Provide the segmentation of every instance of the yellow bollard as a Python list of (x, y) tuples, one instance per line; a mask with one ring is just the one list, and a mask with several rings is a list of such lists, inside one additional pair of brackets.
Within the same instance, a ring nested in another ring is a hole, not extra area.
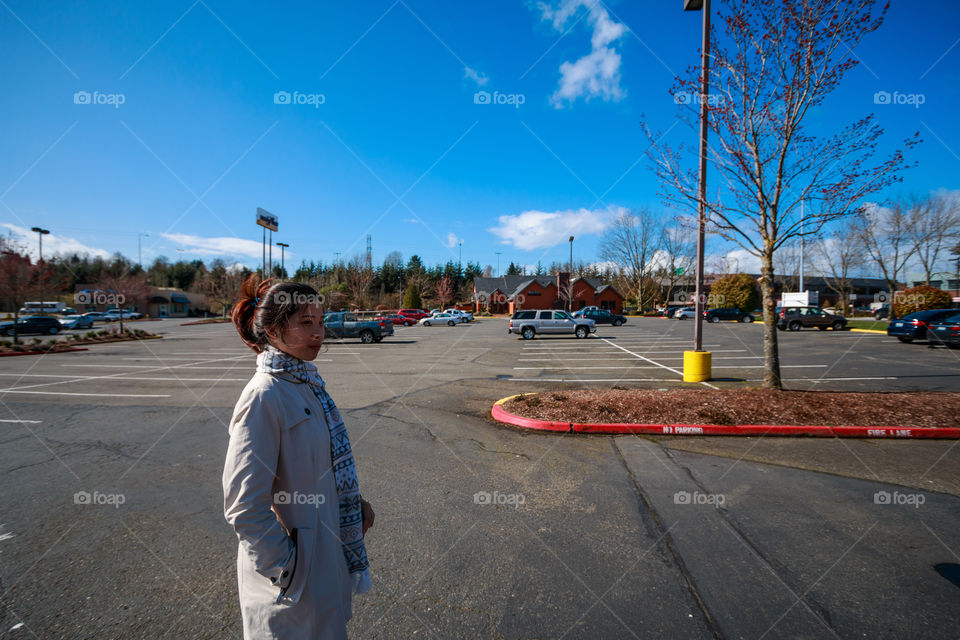
[(703, 351), (684, 351), (684, 357), (683, 378), (684, 382), (701, 382), (711, 379), (711, 352)]

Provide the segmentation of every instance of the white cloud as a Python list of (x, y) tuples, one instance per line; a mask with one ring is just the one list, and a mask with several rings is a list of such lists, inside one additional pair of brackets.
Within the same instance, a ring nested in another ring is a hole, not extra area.
[(465, 75), (464, 77), (473, 81), (479, 86), (482, 87), (488, 83), (489, 79), (486, 75), (470, 67), (465, 67)]
[(454, 233), (450, 231), (447, 235), (447, 239), (446, 244), (448, 248), (455, 248), (463, 240)]
[(603, 233), (610, 227), (617, 216), (629, 212), (625, 207), (610, 207), (602, 210), (590, 210), (584, 209), (547, 212), (532, 210), (523, 212), (518, 215), (508, 215), (498, 216), (498, 225), (487, 230), (500, 238), (503, 244), (510, 244), (522, 250), (531, 250), (558, 245), (567, 241), (570, 235), (578, 236)]
[[(184, 234), (172, 234), (162, 233), (161, 236), (175, 243), (187, 253), (213, 255), (239, 255), (254, 258), (262, 258), (262, 242), (234, 237), (214, 237), (208, 238)], [(294, 252), (286, 251), (292, 255)]]
[(568, 20), (574, 16), (580, 8), (585, 7), (589, 13), (587, 18), (593, 29), (590, 53), (573, 62), (563, 62), (560, 67), (561, 77), (559, 86), (551, 98), (552, 104), (558, 109), (582, 96), (587, 100), (598, 96), (606, 101), (618, 101), (626, 95), (620, 84), (620, 70), (621, 56), (611, 45), (621, 38), (627, 31), (626, 25), (614, 21), (600, 1), (591, 4), (588, 0), (563, 0), (557, 9), (543, 2), (538, 4), (543, 19), (551, 22), (557, 31), (563, 31)]
[[(106, 250), (86, 245), (74, 238), (51, 233), (44, 235), (43, 241), (45, 258), (49, 258), (56, 254), (76, 254), (107, 259), (112, 253)], [(39, 257), (39, 249), (38, 234), (26, 228), (3, 222), (2, 226), (9, 230), (14, 237), (25, 246), (27, 252), (33, 261)]]

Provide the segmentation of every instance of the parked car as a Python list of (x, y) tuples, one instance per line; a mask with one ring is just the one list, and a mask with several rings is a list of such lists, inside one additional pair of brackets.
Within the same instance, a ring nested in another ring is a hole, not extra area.
[(753, 314), (742, 310), (738, 308), (718, 308), (714, 309), (710, 309), (704, 312), (704, 320), (714, 323), (717, 323), (723, 320), (735, 321), (745, 323), (751, 323), (755, 319)]
[(51, 316), (27, 316), (19, 319), (16, 324), (11, 321), (0, 323), (0, 335), (9, 336), (13, 336), (15, 331), (18, 335), (29, 334), (48, 334), (52, 335), (58, 333), (62, 328), (60, 321), (56, 318)]
[(93, 318), (80, 315), (69, 315), (60, 319), (60, 322), (63, 329), (88, 329), (93, 327), (94, 322)]
[(404, 318), (397, 314), (385, 314), (387, 315), (378, 316), (377, 319), (381, 319), (381, 318), (390, 322), (394, 325), (401, 325), (408, 326), (414, 322)]
[(77, 310), (71, 307), (65, 307), (58, 312), (62, 315), (77, 315)]
[(591, 333), (596, 332), (596, 323), (592, 320), (584, 318), (574, 318), (564, 310), (522, 310), (514, 313), (510, 321), (508, 331), (520, 335), (527, 340), (533, 339), (537, 334), (574, 334), (578, 338), (585, 338)]
[(400, 317), (410, 321), (410, 324), (415, 324), (421, 319), (430, 315), (430, 314), (421, 309), (401, 309), (397, 312)]
[(127, 310), (110, 310), (105, 313), (102, 319), (105, 321), (117, 321), (121, 319), (121, 314), (124, 320), (130, 320), (143, 318), (144, 314)]
[(472, 314), (469, 312), (454, 308), (444, 310), (444, 313), (448, 313), (452, 315), (456, 315), (460, 316), (463, 320), (463, 322), (472, 322), (474, 318)]
[(682, 320), (687, 319), (694, 319), (696, 315), (695, 307), (684, 307), (676, 310), (673, 315), (674, 319)]
[(777, 307), (777, 328), (781, 330), (797, 331), (804, 327), (815, 327), (822, 331), (831, 328), (838, 331), (846, 327), (846, 318), (828, 313), (817, 307), (801, 307)]
[(103, 312), (99, 312), (93, 311), (95, 312), (87, 312), (79, 315), (90, 318), (94, 321), (103, 321), (106, 314)]
[(949, 316), (929, 324), (927, 331), (928, 346), (933, 347), (941, 345), (951, 348), (960, 346), (960, 310), (954, 309), (955, 315)]
[(902, 342), (908, 343), (914, 340), (922, 340), (927, 338), (929, 325), (956, 315), (960, 312), (956, 309), (939, 309), (937, 310), (927, 310), (915, 312), (898, 319), (891, 320), (888, 326), (887, 335), (896, 337)]
[(417, 323), (422, 326), (443, 325), (456, 326), (454, 325), (458, 324), (466, 321), (458, 316), (444, 312), (440, 312), (422, 319)]
[(597, 324), (610, 324), (618, 327), (626, 323), (627, 319), (624, 315), (615, 314), (608, 310), (595, 308), (588, 310), (586, 309), (582, 310), (582, 315), (577, 317), (593, 320)]
[(874, 310), (874, 316), (875, 320), (880, 320), (886, 318), (890, 315), (890, 309), (889, 305), (884, 305)]
[(394, 335), (393, 323), (384, 319), (376, 320), (358, 320), (355, 314), (347, 312), (331, 312), (324, 315), (324, 325), (326, 336), (333, 339), (358, 338), (365, 344), (382, 341), (384, 337)]

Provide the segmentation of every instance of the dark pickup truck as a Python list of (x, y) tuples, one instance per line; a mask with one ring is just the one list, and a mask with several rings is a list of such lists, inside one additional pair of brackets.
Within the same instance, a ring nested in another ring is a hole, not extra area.
[(368, 344), (382, 341), (384, 337), (394, 335), (393, 323), (386, 318), (382, 321), (370, 320), (358, 320), (353, 313), (343, 312), (334, 312), (324, 315), (325, 334), (326, 338), (342, 339), (347, 338), (359, 338), (361, 342)]

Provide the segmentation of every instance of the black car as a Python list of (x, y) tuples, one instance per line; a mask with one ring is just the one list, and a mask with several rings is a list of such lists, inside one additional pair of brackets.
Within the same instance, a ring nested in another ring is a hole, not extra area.
[(749, 312), (743, 311), (738, 308), (717, 308), (715, 309), (710, 309), (704, 312), (704, 320), (709, 322), (716, 323), (725, 320), (749, 323), (754, 321), (754, 315)]
[(927, 330), (928, 346), (933, 347), (937, 345), (943, 345), (952, 348), (960, 346), (960, 310), (952, 309), (956, 314), (939, 320), (935, 322), (930, 323)]
[(937, 309), (920, 311), (909, 314), (899, 319), (891, 320), (887, 330), (887, 335), (896, 337), (901, 341), (907, 343), (917, 340), (922, 340), (928, 338), (928, 326), (934, 323), (956, 315), (960, 312), (956, 309)]
[[(60, 321), (56, 317), (42, 316), (28, 316), (20, 319), (16, 326), (16, 332), (18, 335), (29, 334), (57, 334), (62, 328)], [(0, 335), (9, 336), (14, 336), (14, 322), (5, 322), (0, 324)]]
[(584, 311), (581, 315), (584, 318), (592, 320), (597, 324), (610, 324), (614, 326), (620, 326), (627, 321), (626, 317), (616, 314), (604, 309), (593, 309)]

